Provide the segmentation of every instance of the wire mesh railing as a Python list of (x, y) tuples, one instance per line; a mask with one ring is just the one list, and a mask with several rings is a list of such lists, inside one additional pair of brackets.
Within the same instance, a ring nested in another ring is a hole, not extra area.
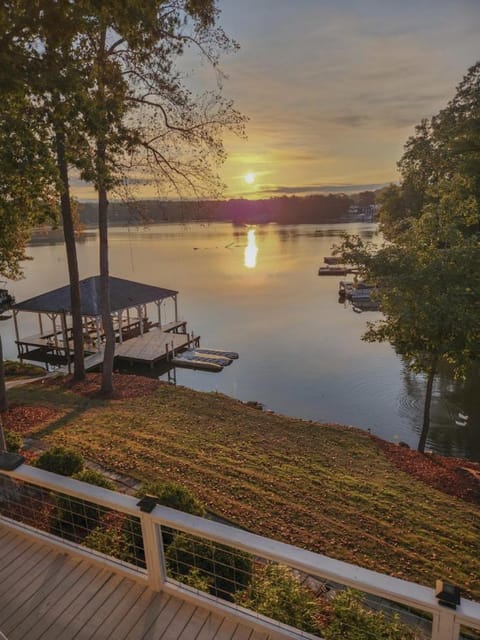
[(403, 640), (480, 640), (480, 604), (463, 599), (457, 610), (443, 608), (437, 601), (433, 589), (410, 583), (268, 539), (213, 521), (152, 504), (147, 508), (132, 497), (23, 465), (13, 472), (0, 473), (0, 519), (35, 532), (54, 543), (59, 541), (75, 550), (100, 557), (119, 570), (128, 567), (130, 573), (141, 574), (153, 588), (187, 594), (203, 603), (222, 607), (241, 619), (249, 618), (285, 637), (323, 637), (328, 640), (349, 638)]
[(208, 595), (233, 604), (301, 631), (323, 637), (336, 638), (351, 637), (352, 633), (362, 633), (361, 638), (365, 640), (377, 640), (381, 637), (403, 640), (426, 640), (432, 637), (432, 616), (425, 612), (359, 591), (348, 589), (345, 585), (326, 580), (297, 570), (287, 564), (273, 561), (259, 555), (241, 551), (227, 544), (222, 544), (169, 527), (162, 527), (162, 541), (166, 567), (167, 581), (172, 581), (200, 591)]
[(0, 475), (0, 516), (57, 538), (65, 543), (79, 546), (98, 554), (107, 555), (112, 561), (130, 565), (138, 569), (145, 569), (145, 556), (141, 528), (140, 518), (99, 504), (94, 501), (71, 495), (58, 490), (41, 487), (32, 483), (13, 479), (4, 475)]

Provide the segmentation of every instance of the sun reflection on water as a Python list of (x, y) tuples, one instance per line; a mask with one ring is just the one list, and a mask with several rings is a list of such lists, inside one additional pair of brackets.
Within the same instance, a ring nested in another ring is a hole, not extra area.
[(248, 230), (247, 239), (247, 246), (245, 247), (244, 260), (244, 266), (251, 269), (255, 268), (257, 263), (258, 247), (256, 243), (255, 230), (256, 229), (252, 228)]

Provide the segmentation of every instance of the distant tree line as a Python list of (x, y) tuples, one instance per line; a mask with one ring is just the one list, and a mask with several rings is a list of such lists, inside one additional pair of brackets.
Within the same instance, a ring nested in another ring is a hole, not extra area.
[[(349, 208), (356, 203), (362, 206), (375, 203), (376, 192), (368, 191), (353, 195), (339, 194), (321, 194), (302, 197), (287, 196), (256, 200), (232, 199), (225, 201), (203, 201), (173, 200), (169, 201), (153, 200), (137, 202), (133, 205), (121, 203), (111, 203), (109, 217), (111, 223), (116, 224), (203, 221), (213, 222), (220, 221), (227, 221), (239, 224), (259, 224), (273, 222), (281, 224), (315, 224), (344, 221), (349, 219)], [(79, 208), (80, 221), (84, 224), (96, 224), (98, 219), (98, 209), (95, 203), (80, 203)]]

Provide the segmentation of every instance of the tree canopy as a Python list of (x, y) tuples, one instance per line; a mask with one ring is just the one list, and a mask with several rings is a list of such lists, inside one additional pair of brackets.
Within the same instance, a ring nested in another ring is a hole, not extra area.
[(401, 180), (399, 185), (390, 185), (380, 197), (382, 230), (387, 237), (392, 239), (407, 228), (411, 221), (419, 218), (427, 207), (436, 207), (443, 197), (454, 197), (457, 211), (463, 209), (465, 230), (476, 234), (480, 229), (480, 61), (470, 68), (458, 87), (454, 97), (447, 106), (429, 120), (425, 119), (416, 127), (415, 134), (407, 140), (403, 155), (398, 164)]
[(41, 126), (37, 126), (38, 113), (33, 110), (20, 92), (3, 96), (0, 111), (0, 275), (13, 279), (21, 275), (21, 262), (26, 259), (25, 248), (30, 236), (32, 226), (48, 219), (53, 220), (56, 214), (55, 191), (55, 174), (49, 153), (46, 149)]
[(427, 375), (423, 421), (418, 449), (424, 451), (430, 422), (430, 409), (434, 380), (442, 363), (447, 363), (453, 376), (463, 377), (470, 362), (480, 359), (480, 63), (476, 63), (459, 85), (456, 95), (447, 107), (429, 121), (422, 121), (406, 144), (399, 166), (402, 178), (401, 183), (384, 189), (381, 199), (381, 228), (387, 240), (382, 246), (365, 243), (358, 237), (346, 237), (338, 250), (347, 262), (358, 266), (364, 278), (377, 284), (384, 319), (370, 324), (363, 338), (368, 341), (388, 341), (403, 358), (410, 370)]
[[(99, 4), (90, 0), (63, 0), (32, 5), (24, 0), (11, 0), (0, 7), (0, 24), (3, 28), (0, 83), (11, 99), (21, 91), (27, 108), (35, 115), (28, 121), (32, 135), (43, 142), (42, 152), (53, 173), (53, 193), (59, 201), (67, 252), (72, 302), (72, 317), (76, 378), (84, 375), (82, 326), (79, 311), (79, 287), (70, 186), (72, 172), (95, 187), (98, 193), (100, 244), (100, 272), (104, 285), (102, 314), (106, 340), (104, 372), (110, 371), (110, 390), (115, 338), (110, 317), (108, 285), (107, 199), (112, 192), (117, 198), (131, 199), (136, 184), (154, 182), (163, 196), (173, 192), (177, 197), (218, 196), (222, 186), (215, 167), (226, 158), (221, 136), (225, 129), (242, 134), (244, 119), (221, 94), (221, 74), (218, 70), (219, 55), (238, 48), (217, 24), (219, 13), (216, 0), (130, 0), (120, 3), (108, 0)], [(195, 49), (214, 69), (217, 81), (213, 90), (198, 95), (177, 67), (178, 60), (189, 49)], [(15, 206), (18, 224), (16, 228), (4, 217), (13, 234), (5, 240), (12, 253), (26, 233), (29, 219)], [(22, 140), (21, 126), (12, 126), (11, 135)], [(10, 78), (7, 70), (10, 62), (15, 71)], [(6, 188), (11, 204), (12, 186)], [(17, 262), (24, 256), (17, 251)]]

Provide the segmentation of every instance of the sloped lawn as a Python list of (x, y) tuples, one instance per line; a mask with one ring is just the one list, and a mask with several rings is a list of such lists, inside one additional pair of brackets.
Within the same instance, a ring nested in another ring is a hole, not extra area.
[[(82, 394), (64, 384), (35, 385), (12, 390), (9, 397), (13, 403), (55, 408), (52, 419), (32, 427), (30, 433), (49, 442), (75, 448), (88, 458), (107, 467), (141, 479), (166, 479), (182, 483), (194, 491), (210, 510), (252, 531), (389, 574), (433, 586), (435, 579), (441, 577), (460, 585), (465, 593), (480, 600), (480, 508), (472, 491), (462, 499), (428, 485), (430, 471), (421, 479), (402, 471), (400, 462), (379, 441), (356, 429), (326, 424), (316, 424), (262, 412), (220, 394), (200, 392), (150, 381), (147, 395), (101, 400), (83, 389)], [(122, 383), (122, 387), (141, 385), (141, 378), (134, 378), (130, 384)], [(415, 465), (409, 454), (408, 463), (412, 469)]]

